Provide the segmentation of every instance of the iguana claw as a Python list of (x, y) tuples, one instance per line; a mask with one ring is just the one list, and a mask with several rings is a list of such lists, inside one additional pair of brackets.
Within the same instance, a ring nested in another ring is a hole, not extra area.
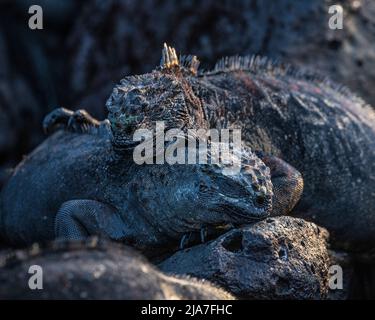
[(100, 122), (95, 119), (86, 111), (81, 109), (74, 112), (74, 114), (69, 118), (68, 125), (67, 127), (75, 132), (87, 132), (91, 126), (95, 127), (99, 127)]
[(54, 131), (55, 127), (62, 126), (66, 127), (68, 123), (69, 119), (74, 113), (73, 111), (63, 108), (57, 108), (51, 112), (44, 118), (43, 123), (43, 130), (45, 134), (49, 134)]
[(180, 243), (179, 249), (182, 250), (184, 249), (189, 242), (189, 241), (191, 237), (191, 233), (185, 233), (182, 237)]
[(207, 227), (202, 227), (200, 230), (200, 237), (201, 243), (205, 243), (208, 233), (208, 231)]
[(189, 242), (196, 243), (197, 239), (197, 236), (201, 238), (200, 239), (201, 243), (205, 243), (208, 235), (208, 229), (205, 225), (205, 227), (202, 227), (199, 231), (199, 233), (195, 232), (191, 232), (183, 234), (183, 235), (180, 242), (179, 249), (181, 250), (185, 248), (186, 248), (189, 243)]
[(43, 128), (45, 133), (48, 134), (54, 131), (57, 127), (61, 127), (65, 129), (68, 129), (74, 132), (88, 132), (90, 127), (98, 127), (100, 124), (100, 122), (91, 116), (89, 113), (82, 109), (75, 111), (63, 108), (57, 108), (48, 114), (45, 118), (43, 122)]

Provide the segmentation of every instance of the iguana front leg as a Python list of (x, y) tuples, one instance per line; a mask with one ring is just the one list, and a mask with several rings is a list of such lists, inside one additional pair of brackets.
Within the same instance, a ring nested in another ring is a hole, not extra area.
[(89, 113), (82, 109), (75, 111), (63, 108), (57, 108), (51, 112), (44, 118), (43, 125), (44, 133), (48, 134), (56, 130), (57, 128), (62, 127), (65, 129), (68, 129), (74, 132), (79, 132), (81, 133), (88, 132), (90, 128), (94, 127), (97, 128), (100, 126), (101, 122), (92, 117)]
[(299, 200), (302, 194), (303, 188), (303, 179), (301, 173), (296, 169), (280, 158), (260, 152), (257, 152), (258, 157), (270, 168), (271, 174), (271, 179), (273, 186), (273, 193), (274, 193), (271, 216), (287, 215), (292, 210)]
[(103, 236), (118, 241), (123, 241), (130, 235), (123, 221), (114, 208), (100, 202), (93, 200), (71, 200), (62, 204), (55, 218), (55, 237), (70, 240), (86, 238), (93, 235)]

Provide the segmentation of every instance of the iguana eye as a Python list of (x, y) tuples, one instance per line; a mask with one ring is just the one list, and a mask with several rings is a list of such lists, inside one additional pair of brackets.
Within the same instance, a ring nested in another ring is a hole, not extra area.
[(229, 178), (217, 178), (216, 181), (218, 186), (218, 190), (223, 194), (230, 197), (242, 197), (248, 193), (246, 189), (241, 185), (237, 183)]
[(129, 112), (136, 111), (140, 108), (148, 107), (148, 103), (140, 89), (136, 88), (129, 91), (125, 99), (125, 104)]

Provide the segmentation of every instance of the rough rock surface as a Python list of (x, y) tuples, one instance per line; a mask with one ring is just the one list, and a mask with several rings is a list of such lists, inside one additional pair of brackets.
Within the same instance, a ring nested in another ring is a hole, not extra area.
[(277, 218), (270, 218), (255, 224), (231, 231), (210, 243), (200, 245), (178, 252), (159, 265), (164, 272), (181, 275), (186, 274), (199, 278), (203, 278), (218, 284), (240, 298), (261, 299), (320, 299), (326, 296), (328, 288), (328, 268), (329, 260), (326, 241), (328, 233), (323, 229), (303, 220), (289, 217), (281, 217)]
[[(234, 299), (231, 295), (207, 282), (187, 277), (178, 277), (166, 276), (150, 264), (140, 255), (130, 248), (107, 242), (99, 242), (95, 237), (86, 242), (54, 243), (50, 249), (40, 249), (35, 246), (28, 251), (24, 250), (14, 251), (4, 251), (0, 256), (0, 299), (162, 299)], [(31, 265), (40, 265), (43, 269), (43, 290), (29, 290), (28, 281), (31, 276), (28, 272)]]

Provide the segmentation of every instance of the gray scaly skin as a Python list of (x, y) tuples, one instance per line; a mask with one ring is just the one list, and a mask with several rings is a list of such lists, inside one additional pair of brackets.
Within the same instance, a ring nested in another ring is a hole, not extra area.
[(307, 71), (296, 70), (289, 66), (273, 63), (262, 57), (233, 57), (220, 60), (212, 71), (198, 72), (198, 59), (192, 55), (178, 59), (174, 49), (165, 46), (161, 67), (151, 73), (125, 78), (115, 87), (107, 105), (116, 148), (125, 150), (132, 147), (131, 138), (135, 129), (142, 128), (152, 128), (155, 121), (164, 120), (167, 128), (242, 128), (242, 139), (254, 150), (262, 150), (262, 160), (271, 168), (275, 195), (274, 207), (288, 202), (294, 204), (302, 191), (301, 179), (291, 167), (287, 175), (289, 179), (276, 179), (280, 167), (274, 157), (281, 158), (301, 172), (304, 180), (304, 189), (301, 200), (294, 211), (299, 216), (315, 222), (327, 228), (331, 233), (334, 244), (339, 247), (361, 251), (375, 245), (375, 112), (360, 99), (347, 90)]
[[(83, 110), (74, 112), (61, 108), (55, 110), (45, 118), (44, 127), (48, 133), (62, 126), (63, 130), (57, 131), (22, 161), (15, 170), (13, 175), (3, 189), (0, 200), (1, 224), (1, 235), (9, 244), (20, 245), (46, 241), (56, 238), (79, 239), (94, 235), (100, 235), (129, 244), (145, 252), (156, 248), (177, 246), (182, 237), (184, 247), (187, 234), (200, 232), (204, 241), (206, 228), (219, 227), (230, 224), (240, 225), (268, 217), (272, 208), (272, 186), (269, 168), (248, 148), (244, 148), (240, 174), (230, 176), (223, 174), (224, 165), (138, 165), (134, 163), (131, 152), (125, 148), (120, 148), (110, 129), (108, 120), (100, 122), (94, 119)], [(282, 175), (283, 165), (280, 169)]]

